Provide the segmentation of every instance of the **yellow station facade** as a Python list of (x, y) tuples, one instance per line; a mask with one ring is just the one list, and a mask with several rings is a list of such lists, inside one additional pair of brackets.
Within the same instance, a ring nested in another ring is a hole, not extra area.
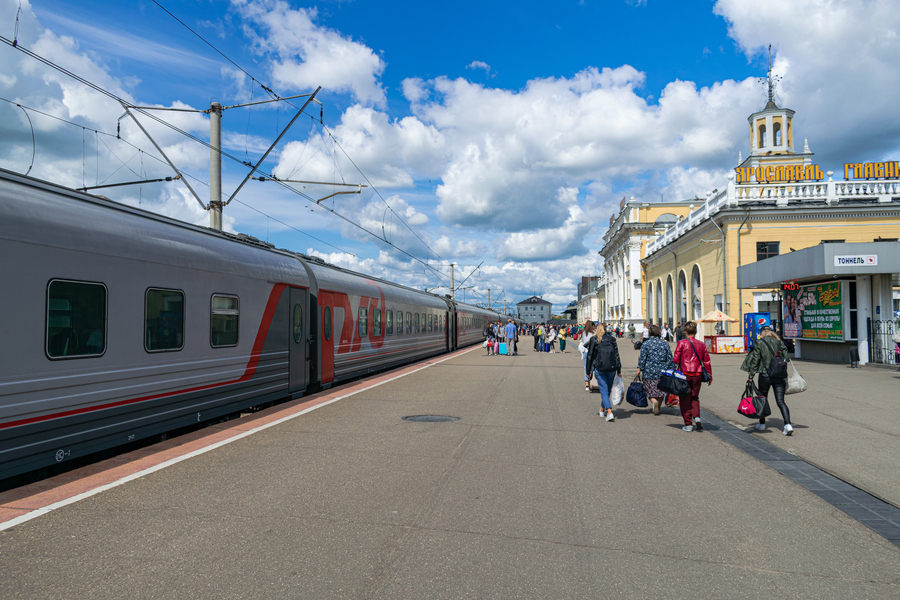
[[(793, 110), (777, 106), (770, 95), (768, 105), (748, 118), (750, 151), (746, 159), (741, 158), (721, 190), (713, 190), (703, 199), (686, 202), (621, 202), (619, 213), (613, 216), (600, 253), (605, 259), (607, 321), (616, 324), (634, 323), (639, 330), (645, 321), (675, 326), (718, 308), (740, 322), (724, 326), (725, 334), (740, 335), (745, 312), (778, 312), (780, 288), (745, 290), (737, 288), (738, 267), (819, 244), (885, 241), (896, 241), (900, 235), (900, 165), (896, 162), (860, 163), (847, 156), (847, 163), (833, 166), (818, 165), (806, 141), (798, 153), (794, 148)], [(702, 335), (715, 335), (717, 324), (703, 324)]]

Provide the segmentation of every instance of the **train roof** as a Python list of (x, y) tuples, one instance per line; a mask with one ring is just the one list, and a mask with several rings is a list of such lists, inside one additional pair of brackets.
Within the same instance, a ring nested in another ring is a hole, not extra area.
[[(318, 257), (278, 247), (247, 234), (226, 232), (188, 223), (174, 218), (124, 204), (99, 195), (90, 194), (70, 188), (0, 168), (0, 180), (5, 184), (19, 185), (59, 196), (63, 196), (98, 207), (114, 210), (120, 214), (147, 220), (165, 227), (172, 227), (192, 234), (207, 236), (223, 241), (290, 259), (298, 259), (311, 267), (324, 268), (353, 277), (363, 277), (371, 281), (407, 291), (419, 295), (426, 295), (439, 300), (445, 304), (452, 302), (449, 298), (370, 275), (353, 271), (327, 262)], [(204, 260), (214, 260), (215, 256), (205, 255)], [(59, 218), (48, 215), (48, 219)], [(121, 252), (123, 247), (115, 250)], [(70, 219), (65, 223), (72, 224)]]

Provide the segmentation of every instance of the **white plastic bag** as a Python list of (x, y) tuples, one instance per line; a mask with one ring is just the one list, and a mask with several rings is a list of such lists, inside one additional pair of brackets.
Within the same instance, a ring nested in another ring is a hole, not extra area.
[(611, 404), (617, 406), (622, 403), (625, 393), (623, 378), (619, 375), (617, 375), (614, 382), (612, 390), (610, 392), (610, 400)]
[(785, 394), (791, 394), (800, 393), (806, 391), (808, 386), (804, 378), (799, 374), (791, 361), (789, 364), (789, 374), (785, 391)]

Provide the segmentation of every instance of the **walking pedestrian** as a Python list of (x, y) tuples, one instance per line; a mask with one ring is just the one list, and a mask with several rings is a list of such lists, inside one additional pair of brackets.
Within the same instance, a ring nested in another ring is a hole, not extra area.
[(676, 343), (682, 339), (684, 339), (684, 335), (682, 325), (679, 321), (676, 325), (675, 330), (674, 329), (675, 335)]
[(511, 318), (505, 327), (505, 333), (507, 348), (507, 356), (511, 356), (515, 354), (516, 346), (515, 344), (517, 335), (517, 329)]
[(586, 360), (587, 358), (587, 349), (589, 341), (594, 334), (595, 328), (594, 324), (591, 320), (586, 320), (583, 326), (583, 329), (578, 347), (582, 357), (584, 368), (583, 368), (585, 383), (585, 390), (590, 393), (590, 382), (592, 375), (592, 371), (588, 368)]
[(690, 321), (683, 326), (686, 337), (677, 344), (673, 357), (673, 362), (680, 366), (685, 375), (690, 386), (690, 394), (680, 398), (680, 409), (685, 424), (682, 429), (686, 432), (690, 432), (694, 430), (702, 431), (703, 427), (700, 416), (699, 393), (702, 380), (702, 372), (704, 368), (709, 377), (708, 385), (712, 383), (712, 375), (710, 358), (704, 343), (694, 339), (698, 328), (694, 322)]
[(493, 330), (489, 324), (484, 327), (483, 334), (485, 338), (487, 354), (489, 357), (493, 352), (493, 347), (494, 343)]
[(587, 368), (591, 369), (598, 382), (598, 388), (601, 394), (601, 408), (598, 414), (605, 417), (606, 421), (610, 422), (615, 420), (610, 399), (610, 393), (613, 387), (616, 375), (621, 375), (621, 364), (616, 337), (601, 324), (597, 331), (597, 335), (591, 338), (587, 348), (587, 355), (586, 362)]
[(548, 332), (546, 342), (549, 346), (549, 352), (554, 353), (555, 351), (555, 343), (557, 335), (557, 331), (554, 325), (549, 325)]
[(638, 362), (637, 375), (641, 376), (646, 394), (651, 402), (653, 415), (658, 415), (666, 397), (666, 393), (658, 389), (658, 384), (662, 370), (672, 363), (673, 356), (670, 345), (661, 339), (661, 331), (658, 325), (649, 325), (649, 336), (642, 344)]
[[(783, 435), (790, 436), (793, 432), (789, 410), (784, 399), (787, 382), (787, 377), (771, 377), (767, 374), (775, 356), (779, 356), (787, 362), (788, 358), (788, 350), (785, 344), (769, 326), (763, 326), (760, 331), (758, 341), (745, 358), (740, 368), (749, 373), (748, 381), (752, 381), (753, 376), (758, 373), (758, 386), (760, 393), (768, 399), (768, 394), (770, 387), (774, 392), (774, 397), (782, 415), (784, 424)], [(765, 420), (763, 416), (755, 426), (758, 431), (766, 430)]]
[(633, 323), (629, 323), (628, 328), (629, 336), (632, 343), (635, 341), (635, 337), (636, 329)]

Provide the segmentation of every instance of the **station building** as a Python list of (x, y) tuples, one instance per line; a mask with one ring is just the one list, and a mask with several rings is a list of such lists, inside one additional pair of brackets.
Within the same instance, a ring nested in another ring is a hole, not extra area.
[[(776, 106), (770, 89), (769, 101), (763, 110), (750, 115), (750, 155), (745, 159), (739, 157), (738, 164), (720, 190), (714, 190), (688, 207), (683, 203), (665, 203), (677, 219), (662, 230), (646, 228), (639, 244), (629, 229), (640, 231), (641, 226), (624, 227), (625, 223), (650, 222), (650, 217), (635, 219), (633, 211), (640, 203), (624, 203), (604, 239), (606, 244), (600, 252), (607, 259), (610, 276), (612, 317), (640, 315), (653, 322), (673, 324), (695, 319), (717, 308), (740, 322), (723, 326), (726, 334), (742, 334), (743, 314), (750, 312), (772, 312), (776, 320), (781, 315), (782, 285), (774, 280), (771, 288), (740, 289), (736, 272), (742, 266), (822, 244), (896, 242), (900, 233), (900, 165), (896, 162), (868, 163), (852, 162), (853, 156), (837, 168), (844, 180), (834, 180), (835, 172), (815, 163), (807, 141), (800, 152), (794, 152), (793, 110)], [(834, 358), (834, 354), (804, 342), (806, 358)], [(717, 326), (703, 323), (702, 335), (713, 335)], [(888, 279), (896, 286), (896, 276)], [(665, 209), (654, 207), (655, 214)]]
[[(865, 243), (897, 240), (900, 235), (900, 166), (897, 162), (875, 163), (846, 163), (840, 167), (844, 180), (834, 181), (835, 173), (816, 164), (807, 141), (800, 152), (793, 151), (793, 110), (776, 106), (770, 95), (769, 101), (763, 110), (750, 115), (750, 156), (740, 160), (722, 190), (710, 191), (706, 199), (649, 243), (642, 262), (646, 312), (650, 321), (672, 324), (694, 319), (716, 308), (740, 321), (724, 327), (726, 333), (741, 333), (744, 312), (772, 312), (779, 330), (783, 290), (778, 282), (769, 289), (740, 289), (736, 270), (745, 265), (822, 244)], [(713, 335), (715, 325), (704, 324), (703, 335)], [(807, 344), (806, 358), (815, 358), (813, 345)], [(834, 355), (821, 350), (821, 358)]]
[(649, 320), (645, 308), (645, 286), (641, 260), (646, 257), (648, 245), (686, 216), (700, 204), (702, 200), (682, 202), (648, 202), (636, 201), (633, 197), (629, 200), (621, 199), (619, 212), (611, 216), (609, 228), (603, 237), (603, 246), (599, 253), (605, 258), (604, 284), (601, 297), (598, 303), (603, 305), (597, 319), (626, 328), (633, 323), (638, 331), (642, 331), (644, 322)]

